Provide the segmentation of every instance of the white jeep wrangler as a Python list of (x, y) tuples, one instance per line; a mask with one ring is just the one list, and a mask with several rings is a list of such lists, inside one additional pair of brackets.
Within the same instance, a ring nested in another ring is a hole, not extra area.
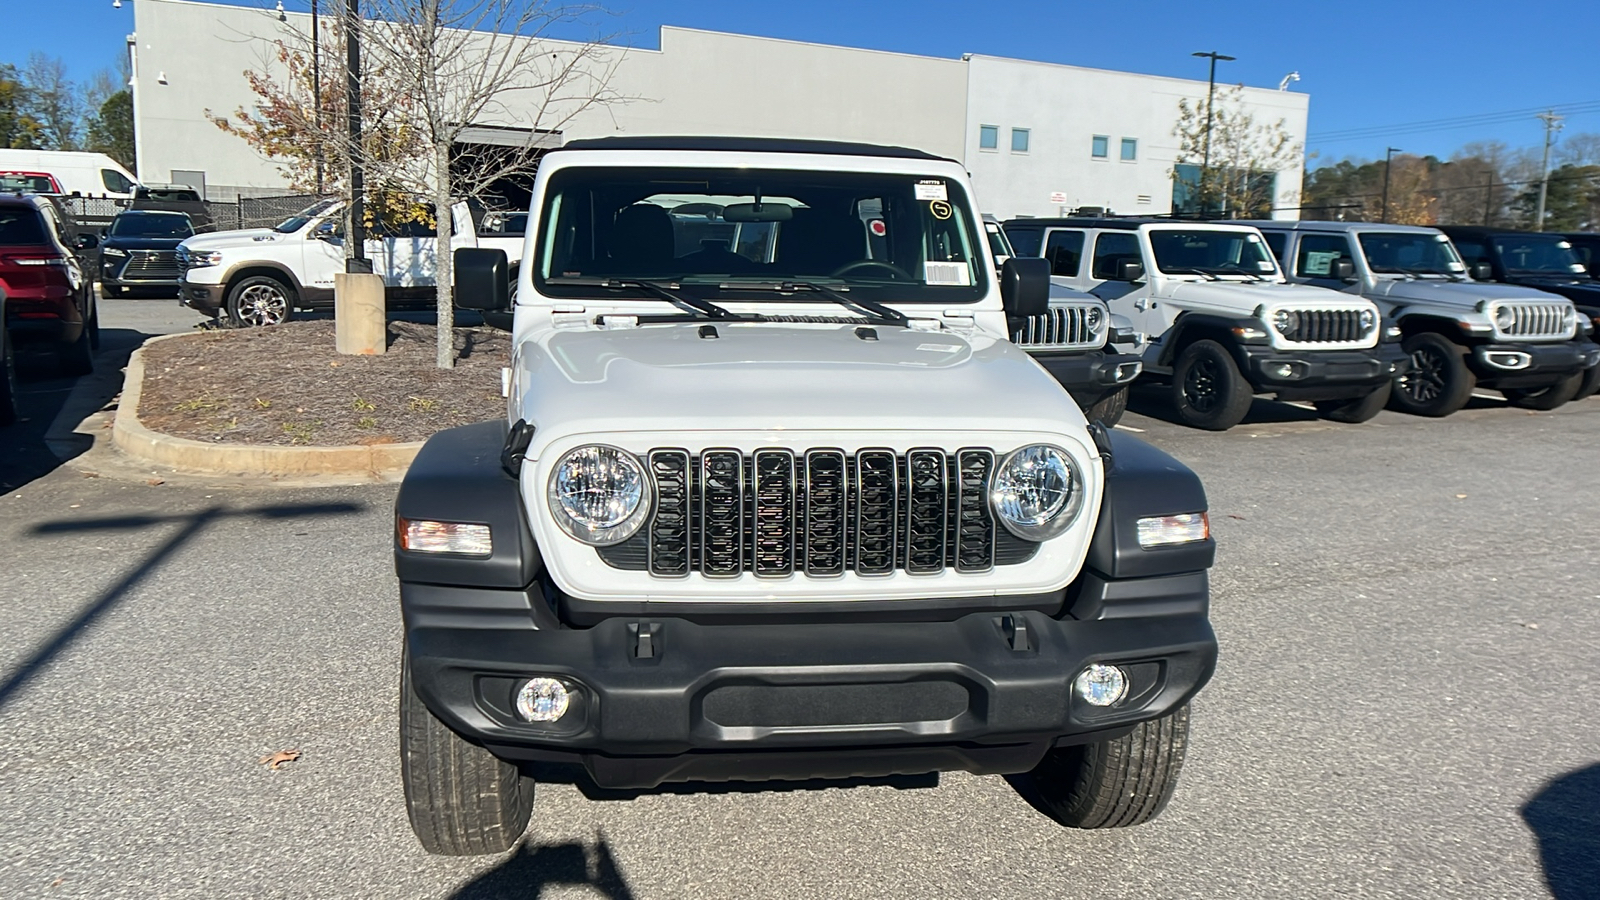
[[(1043, 807), (1062, 825), (1094, 828), (1133, 825), (1157, 815), (1172, 794), (1186, 746), (1188, 704), (1216, 665), (1206, 577), (1214, 555), (1200, 481), (1178, 462), (1138, 440), (1088, 424), (1068, 395), (1008, 337), (1007, 319), (1043, 313), (1050, 283), (1042, 261), (1013, 258), (996, 274), (962, 165), (915, 151), (866, 145), (756, 139), (631, 137), (569, 143), (540, 163), (514, 304), (508, 419), (444, 431), (426, 443), (396, 498), (396, 562), (405, 632), (400, 693), (400, 750), (407, 811), (424, 848), (451, 855), (507, 849), (529, 823), (535, 776), (587, 778), (604, 787), (648, 789), (665, 782), (869, 777), (937, 772), (1030, 773)], [(510, 295), (502, 252), (458, 250), (458, 296), (471, 308), (502, 310)]]
[(1279, 400), (1310, 400), (1324, 417), (1349, 423), (1366, 421), (1384, 408), (1394, 379), (1407, 365), (1398, 344), (1399, 332), (1385, 328), (1376, 305), (1360, 297), (1286, 282), (1258, 230), (1248, 226), (1130, 218), (1011, 219), (1004, 227), (1020, 253), (1047, 258), (1058, 283), (1097, 295), (1150, 339), (1144, 350), (1144, 376), (1169, 383), (1176, 414), (1186, 425), (1223, 431), (1239, 423), (1249, 411), (1255, 393), (1273, 394)]

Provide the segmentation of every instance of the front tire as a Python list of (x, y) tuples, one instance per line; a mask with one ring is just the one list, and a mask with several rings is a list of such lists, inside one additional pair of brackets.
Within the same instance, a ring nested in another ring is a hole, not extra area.
[(274, 277), (257, 275), (242, 279), (229, 290), (225, 305), (230, 324), (236, 327), (253, 327), (279, 324), (289, 319), (294, 305), (294, 291), (288, 286)]
[(486, 749), (461, 737), (433, 715), (414, 691), (408, 655), (402, 657), (399, 706), (401, 770), (406, 806), (412, 829), (427, 853), (455, 856), (489, 854), (507, 851), (521, 838), (529, 822), (534, 795), (534, 780), (521, 774), (517, 767), (490, 754)]
[(1363, 423), (1373, 418), (1388, 405), (1392, 391), (1392, 382), (1387, 382), (1365, 396), (1347, 399), (1315, 401), (1314, 405), (1321, 416), (1332, 421), (1353, 424)]
[(1391, 396), (1391, 406), (1398, 411), (1426, 417), (1445, 417), (1466, 406), (1476, 385), (1476, 379), (1465, 363), (1463, 347), (1436, 333), (1424, 332), (1407, 337), (1402, 346), (1411, 358), (1409, 370), (1397, 378)]
[(81, 328), (79, 336), (70, 344), (61, 345), (57, 355), (62, 371), (67, 375), (75, 377), (89, 374), (93, 371), (95, 335), (91, 331), (92, 322), (86, 321)]
[(0, 426), (13, 424), (17, 420), (16, 396), (18, 395), (13, 352), (8, 330), (0, 320)]
[(1127, 827), (1149, 822), (1163, 810), (1173, 795), (1185, 756), (1189, 726), (1189, 709), (1187, 705), (1162, 718), (1142, 723), (1124, 737), (1085, 745), (1051, 750), (1030, 773), (1045, 813), (1064, 827), (1090, 829)]
[(1580, 371), (1550, 385), (1540, 388), (1506, 388), (1501, 391), (1513, 405), (1525, 409), (1545, 411), (1553, 410), (1576, 398), (1583, 386), (1587, 372)]
[(1587, 369), (1574, 400), (1581, 400), (1593, 395), (1600, 389), (1600, 363)]
[(1111, 394), (1101, 398), (1084, 411), (1086, 419), (1091, 422), (1098, 422), (1108, 429), (1114, 427), (1124, 415), (1128, 404), (1129, 387), (1124, 385)]
[(1207, 430), (1224, 431), (1233, 427), (1243, 420), (1251, 405), (1254, 391), (1240, 371), (1231, 353), (1220, 343), (1208, 339), (1197, 341), (1184, 349), (1179, 356), (1172, 375), (1172, 397), (1178, 416), (1186, 425)]

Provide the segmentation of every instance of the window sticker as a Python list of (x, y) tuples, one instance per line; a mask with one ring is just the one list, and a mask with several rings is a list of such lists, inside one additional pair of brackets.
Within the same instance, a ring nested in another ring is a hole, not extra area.
[(970, 274), (967, 264), (962, 262), (927, 261), (924, 265), (924, 276), (926, 284), (932, 286), (960, 286), (964, 287), (970, 285)]
[(1270, 273), (1275, 271), (1275, 267), (1270, 261), (1264, 260), (1258, 260), (1256, 264), (1258, 271), (1263, 272)]
[(953, 213), (953, 208), (949, 203), (941, 199), (936, 199), (929, 202), (929, 208), (932, 215), (937, 219), (942, 220), (946, 220), (950, 219)]
[(1332, 263), (1342, 255), (1339, 251), (1308, 251), (1305, 255), (1303, 275), (1328, 277), (1331, 272)]
[(932, 180), (923, 180), (914, 185), (915, 199), (919, 201), (948, 201), (948, 194), (946, 184), (942, 181)]

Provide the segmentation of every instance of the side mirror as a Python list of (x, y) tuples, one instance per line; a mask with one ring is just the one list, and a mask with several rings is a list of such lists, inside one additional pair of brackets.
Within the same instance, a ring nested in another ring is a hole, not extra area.
[(1351, 280), (1355, 278), (1355, 269), (1353, 260), (1342, 257), (1331, 261), (1329, 277), (1338, 280)]
[(1468, 270), (1468, 274), (1473, 280), (1482, 281), (1489, 281), (1493, 279), (1493, 270), (1491, 265), (1486, 262), (1478, 262), (1471, 265)]
[(510, 291), (507, 256), (503, 250), (484, 248), (459, 248), (454, 251), (454, 305), (460, 308), (489, 311), (504, 310), (510, 307)]
[(1116, 280), (1124, 282), (1136, 282), (1144, 277), (1145, 271), (1142, 262), (1125, 260), (1118, 263)]
[(1000, 269), (1000, 284), (1002, 300), (1006, 315), (1011, 318), (1024, 318), (1047, 313), (1049, 308), (1050, 276), (1050, 263), (1041, 257), (1010, 257)]
[(85, 232), (77, 235), (74, 240), (73, 245), (76, 250), (89, 250), (99, 247), (99, 237), (92, 233)]

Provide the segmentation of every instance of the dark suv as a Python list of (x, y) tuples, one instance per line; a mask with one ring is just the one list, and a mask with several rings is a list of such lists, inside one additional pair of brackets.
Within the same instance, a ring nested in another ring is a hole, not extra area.
[(107, 230), (100, 248), (101, 262), (99, 275), (103, 294), (107, 296), (123, 295), (136, 288), (161, 290), (174, 296), (178, 293), (180, 269), (176, 260), (178, 244), (195, 233), (189, 216), (181, 212), (150, 210), (129, 210), (116, 214)]
[(0, 280), (7, 294), (5, 327), (16, 342), (35, 341), (53, 342), (59, 348), (62, 364), (69, 374), (82, 375), (92, 370), (94, 352), (99, 346), (98, 320), (91, 275), (75, 250), (93, 249), (99, 242), (93, 234), (81, 234), (71, 245), (65, 236), (70, 230), (63, 212), (46, 198), (21, 194), (0, 197)]

